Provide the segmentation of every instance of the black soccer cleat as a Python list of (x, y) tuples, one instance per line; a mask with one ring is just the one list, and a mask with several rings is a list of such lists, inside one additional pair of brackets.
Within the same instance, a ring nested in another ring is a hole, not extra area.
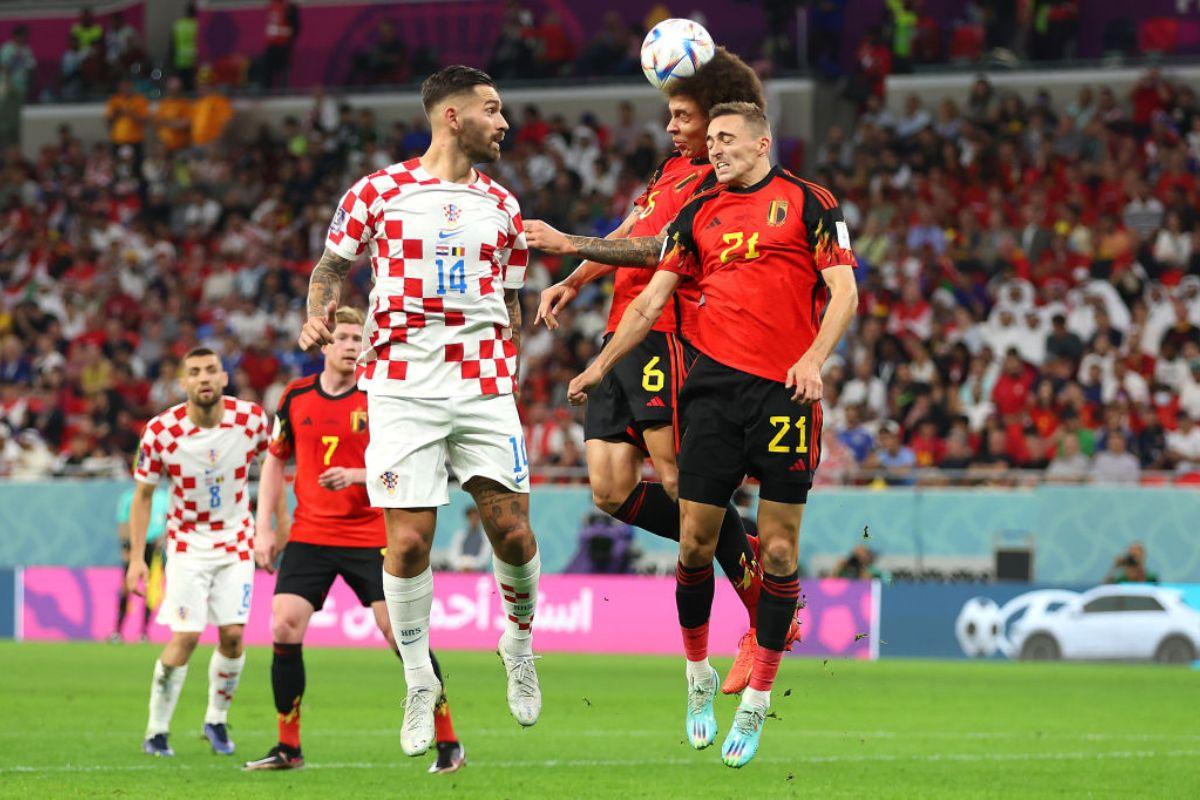
[(277, 744), (263, 758), (248, 762), (242, 767), (246, 771), (269, 770), (290, 770), (303, 768), (304, 760), (300, 749), (294, 749), (284, 744)]
[(466, 764), (465, 749), (458, 741), (436, 743), (437, 758), (427, 771), (432, 774), (456, 772)]
[(173, 757), (175, 754), (168, 742), (168, 735), (164, 733), (159, 733), (145, 739), (143, 743), (143, 752), (157, 757)]

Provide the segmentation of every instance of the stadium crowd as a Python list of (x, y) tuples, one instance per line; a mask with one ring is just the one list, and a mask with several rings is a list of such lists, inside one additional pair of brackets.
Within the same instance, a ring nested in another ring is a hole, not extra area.
[[(860, 262), (860, 316), (845, 346), (827, 366), (822, 480), (897, 483), (944, 480), (949, 469), (971, 482), (1009, 482), (1013, 468), (1042, 471), (1045, 480), (1134, 482), (1148, 470), (1200, 471), (1200, 242), (1195, 241), (1200, 112), (1194, 90), (1150, 71), (1128, 98), (1104, 88), (1086, 89), (1067, 107), (1054, 107), (1044, 94), (1028, 104), (979, 80), (965, 108), (947, 100), (931, 108), (914, 96), (895, 117), (873, 97), (851, 130), (832, 129), (819, 148), (813, 175), (841, 198)], [(362, 173), (421, 153), (429, 138), (422, 120), (382, 127), (369, 109), (354, 109), (317, 91), (310, 114), (235, 142), (228, 131), (198, 146), (154, 110), (147, 115), (144, 147), (79, 140), (67, 127), (31, 161), (10, 148), (0, 167), (0, 476), (117, 474), (125, 471), (144, 419), (180, 398), (174, 380), (180, 354), (201, 343), (220, 352), (233, 381), (229, 391), (274, 407), (288, 380), (319, 368), (319, 359), (295, 351), (309, 273), (341, 189)], [(660, 120), (639, 120), (628, 105), (611, 127), (588, 115), (575, 122), (534, 107), (513, 110), (506, 154), (493, 173), (521, 199), (525, 214), (574, 232), (606, 233), (618, 224), (665, 150)], [(606, 320), (606, 286), (594, 284), (578, 296), (558, 333), (527, 331), (522, 354), (522, 398), (531, 464), (543, 480), (584, 480), (581, 416), (565, 403), (566, 382), (594, 355)], [(534, 317), (539, 291), (574, 265), (535, 257), (523, 298), (527, 321)], [(350, 302), (365, 308), (371, 272), (361, 265), (351, 276)]]

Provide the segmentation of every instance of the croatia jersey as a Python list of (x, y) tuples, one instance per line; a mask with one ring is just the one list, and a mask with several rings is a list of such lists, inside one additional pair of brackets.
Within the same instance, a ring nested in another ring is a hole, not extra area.
[(294, 455), (296, 463), (294, 487), (297, 503), (290, 534), (290, 541), (329, 546), (382, 548), (387, 546), (383, 510), (371, 507), (365, 485), (357, 484), (338, 490), (326, 489), (318, 483), (319, 476), (330, 467), (364, 468), (368, 440), (367, 395), (355, 387), (339, 395), (330, 395), (321, 387), (319, 375), (312, 375), (289, 383), (280, 402), (271, 437), (270, 452), (285, 462)]
[(251, 559), (254, 524), (250, 509), (247, 485), (249, 466), (268, 446), (266, 415), (258, 404), (227, 396), (223, 398), (224, 414), (218, 425), (211, 428), (199, 427), (188, 416), (186, 402), (176, 405), (150, 420), (142, 436), (134, 472), (135, 480), (155, 484), (166, 473), (171, 485), (170, 509), (167, 520), (167, 546), (169, 554), (184, 553), (245, 561)]
[[(676, 154), (664, 161), (653, 174), (642, 195), (634, 201), (639, 214), (629, 234), (630, 238), (659, 236), (675, 218), (682, 207), (698, 190), (712, 187), (715, 183), (712, 166), (706, 158), (690, 159)], [(690, 341), (696, 334), (696, 308), (700, 295), (694, 283), (686, 282), (678, 288), (672, 303), (666, 306), (651, 330), (684, 334)], [(653, 276), (654, 269), (634, 268), (618, 268), (614, 277), (613, 294), (606, 333), (614, 332), (629, 303), (640, 294)]]
[(401, 397), (430, 398), (512, 394), (517, 356), (502, 290), (523, 287), (528, 256), (519, 206), (512, 194), (480, 172), (471, 184), (458, 184), (435, 178), (414, 158), (363, 177), (342, 197), (329, 230), (325, 247), (342, 258), (353, 259), (367, 250), (375, 278), (358, 367), (359, 387), (368, 392)]

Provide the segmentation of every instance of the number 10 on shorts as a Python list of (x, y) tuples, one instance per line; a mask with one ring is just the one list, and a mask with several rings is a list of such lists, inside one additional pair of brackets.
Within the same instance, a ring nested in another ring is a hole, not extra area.
[(509, 440), (513, 455), (514, 461), (513, 471), (515, 478), (518, 483), (527, 475), (529, 465), (524, 437), (510, 436)]

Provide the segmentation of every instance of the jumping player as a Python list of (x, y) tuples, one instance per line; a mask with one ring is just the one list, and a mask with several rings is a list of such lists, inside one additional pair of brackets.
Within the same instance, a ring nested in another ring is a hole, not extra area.
[[(629, 357), (616, 366), (590, 396), (585, 415), (586, 456), (594, 501), (598, 507), (623, 521), (669, 539), (679, 541), (678, 478), (677, 453), (680, 437), (678, 394), (688, 369), (694, 361), (698, 294), (690, 284), (682, 287)], [(636, 238), (659, 235), (692, 195), (716, 184), (705, 143), (709, 108), (720, 103), (739, 101), (765, 106), (763, 87), (751, 68), (722, 46), (695, 75), (673, 82), (669, 90), (667, 131), (677, 152), (658, 167), (628, 218), (607, 239)], [(604, 340), (610, 339), (626, 308), (652, 278), (653, 271), (642, 268), (617, 269), (606, 260), (607, 241), (565, 235), (540, 221), (528, 220), (526, 230), (529, 247), (566, 255), (583, 255), (589, 258), (566, 278), (542, 292), (537, 320), (557, 329), (556, 313), (574, 298), (582, 285), (615, 271), (612, 302)], [(755, 643), (754, 627), (761, 582), (756, 537), (748, 537), (732, 504), (722, 524), (716, 558), (748, 612), (750, 630), (741, 640), (736, 661), (722, 688), (726, 694), (744, 690), (753, 662)], [(642, 481), (642, 463), (648, 453), (660, 483)], [(799, 638), (798, 623), (790, 633), (789, 642)]]
[(798, 594), (798, 539), (803, 510), (818, 462), (821, 427), (822, 366), (846, 330), (857, 307), (853, 252), (837, 200), (827, 189), (798, 178), (770, 163), (771, 130), (760, 107), (731, 103), (711, 108), (706, 144), (720, 186), (700, 193), (685, 206), (663, 236), (626, 241), (618, 259), (654, 261), (653, 247), (666, 246), (660, 265), (644, 291), (630, 304), (609, 344), (568, 389), (569, 400), (578, 404), (648, 332), (682, 280), (696, 281), (703, 295), (696, 342), (701, 356), (688, 374), (681, 398), (685, 416), (680, 458), (681, 547), (677, 576), (677, 602), (687, 658), (688, 695), (687, 734), (699, 750), (714, 742), (717, 728), (712, 706), (718, 676), (708, 661), (708, 625), (713, 594), (712, 560), (727, 502), (747, 473), (760, 481), (758, 524), (764, 573), (757, 623), (757, 648), (752, 673), (723, 746), (723, 762), (736, 768), (747, 764), (756, 752)]
[(507, 125), (494, 81), (482, 71), (454, 65), (433, 74), (421, 86), (422, 101), (432, 129), (432, 143), (422, 157), (387, 167), (361, 179), (344, 195), (331, 224), (324, 254), (311, 275), (307, 319), (298, 341), (306, 349), (329, 343), (342, 281), (358, 255), (369, 250), (375, 279), (359, 362), (359, 385), (368, 395), (370, 440), (366, 453), (367, 489), (372, 505), (385, 508), (388, 543), (382, 576), (390, 621), (404, 664), (408, 689), (400, 743), (406, 755), (425, 753), (434, 738), (434, 707), (443, 693), (429, 654), (429, 621), (434, 588), (429, 555), (436, 524), (436, 507), (449, 503), (447, 460), (464, 487), (473, 496), (494, 551), (493, 568), (506, 616), (498, 650), (507, 672), (509, 709), (521, 725), (533, 725), (541, 712), (541, 697), (532, 648), (532, 628), (541, 562), (528, 517), (529, 468), (523, 434), (514, 399), (521, 319), (519, 297), (528, 257), (518, 203), (513, 195), (471, 165), (497, 161)]
[(130, 511), (130, 562), (126, 575), (127, 590), (141, 594), (140, 584), (149, 574), (143, 554), (155, 485), (165, 474), (172, 489), (167, 527), (166, 590), (156, 621), (170, 627), (173, 635), (155, 665), (143, 751), (156, 756), (174, 756), (168, 741), (169, 727), (191, 657), (207, 624), (217, 625), (220, 641), (209, 663), (209, 699), (203, 730), (214, 752), (227, 755), (235, 752), (226, 727), (227, 714), (244, 666), (243, 631), (250, 612), (254, 567), (251, 554), (254, 529), (247, 488), (249, 466), (268, 446), (266, 415), (257, 404), (222, 395), (228, 378), (215, 351), (197, 347), (184, 356), (181, 383), (188, 399), (153, 418), (143, 432), (134, 472), (137, 487)]
[[(387, 613), (382, 582), (383, 548), (387, 544), (383, 512), (370, 507), (365, 486), (365, 451), (367, 443), (367, 397), (355, 385), (355, 363), (362, 344), (363, 314), (344, 306), (336, 311), (332, 344), (326, 346), (323, 372), (290, 383), (281, 400), (261, 476), (254, 553), (259, 567), (272, 572), (278, 553), (283, 552), (273, 600), (273, 655), (271, 678), (278, 718), (279, 742), (262, 758), (245, 764), (247, 771), (292, 769), (304, 766), (300, 737), (301, 702), (307, 682), (301, 647), (311, 616), (322, 608), (332, 584), (340, 574), (365, 606), (369, 606), (383, 635), (395, 652), (396, 646)], [(454, 772), (465, 763), (465, 752), (454, 733), (448, 702), (443, 694), (436, 708), (437, 759), (429, 772)], [(296, 461), (295, 486), (297, 505), (289, 535), (278, 535), (270, 520), (284, 491), (284, 465), (293, 455)], [(441, 680), (439, 664), (433, 659), (433, 667)]]

